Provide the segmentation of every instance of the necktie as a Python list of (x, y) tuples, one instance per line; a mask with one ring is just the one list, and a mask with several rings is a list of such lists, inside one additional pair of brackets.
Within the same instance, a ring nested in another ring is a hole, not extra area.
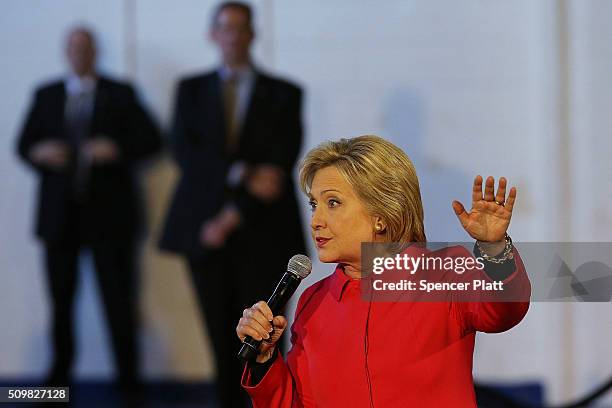
[(238, 78), (236, 74), (231, 74), (224, 82), (223, 93), (225, 114), (226, 134), (226, 147), (228, 152), (232, 153), (236, 150), (238, 142), (237, 104), (238, 100)]
[(66, 108), (67, 130), (68, 130), (70, 142), (73, 147), (75, 156), (74, 161), (74, 179), (75, 195), (78, 201), (85, 198), (89, 169), (89, 161), (83, 152), (82, 146), (86, 139), (89, 130), (92, 93), (80, 92), (69, 97)]

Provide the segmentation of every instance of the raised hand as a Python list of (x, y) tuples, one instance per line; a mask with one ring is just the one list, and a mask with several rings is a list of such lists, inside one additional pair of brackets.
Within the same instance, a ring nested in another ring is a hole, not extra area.
[(498, 242), (503, 240), (511, 218), (517, 192), (515, 187), (512, 187), (506, 198), (506, 189), (507, 181), (504, 177), (500, 177), (497, 191), (494, 195), (494, 178), (490, 176), (487, 179), (485, 184), (484, 197), (482, 189), (483, 178), (479, 174), (474, 180), (472, 195), (472, 208), (468, 213), (461, 202), (455, 200), (452, 204), (453, 209), (463, 227), (470, 236), (475, 239), (484, 242)]

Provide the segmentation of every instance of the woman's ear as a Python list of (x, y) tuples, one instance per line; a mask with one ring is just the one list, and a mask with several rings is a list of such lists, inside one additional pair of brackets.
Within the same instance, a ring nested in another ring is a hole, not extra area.
[(375, 217), (374, 226), (374, 230), (376, 234), (383, 234), (386, 230), (386, 225), (380, 217)]

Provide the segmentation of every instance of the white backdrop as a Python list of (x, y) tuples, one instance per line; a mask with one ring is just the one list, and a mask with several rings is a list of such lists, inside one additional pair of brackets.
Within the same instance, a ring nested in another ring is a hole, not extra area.
[[(505, 175), (520, 191), (510, 233), (516, 241), (612, 241), (612, 166), (607, 159), (611, 151), (612, 55), (608, 40), (612, 32), (606, 17), (612, 10), (612, 3), (602, 0), (481, 1), (347, 0), (301, 2), (297, 0), (262, 0), (254, 2), (258, 29), (254, 60), (259, 66), (297, 81), (305, 88), (306, 149), (326, 139), (376, 132), (399, 144), (414, 159), (422, 184), (429, 240), (467, 240), (450, 208), (452, 198), (468, 202), (473, 175)], [(134, 80), (143, 99), (165, 127), (169, 121), (175, 82), (181, 76), (214, 66), (217, 57), (205, 34), (213, 1), (165, 0), (62, 1), (5, 0), (0, 9), (1, 98), (0, 103), (0, 173), (2, 177), (0, 255), (0, 377), (41, 376), (48, 362), (46, 295), (39, 247), (31, 234), (35, 179), (14, 156), (14, 142), (34, 85), (64, 71), (62, 40), (68, 25), (83, 21), (97, 30), (101, 46), (100, 64), (105, 72)], [(549, 402), (558, 402), (587, 391), (612, 371), (610, 304), (578, 305), (533, 303), (524, 323), (506, 334), (478, 336), (474, 373), (479, 380), (544, 381)], [(214, 375), (207, 337), (202, 332), (189, 283), (181, 259), (158, 253), (154, 245), (177, 172), (165, 157), (154, 164), (144, 179), (149, 207), (151, 238), (145, 247), (142, 274), (143, 343), (145, 372), (149, 378), (209, 379)], [(113, 370), (91, 271), (87, 266), (78, 303), (79, 337), (78, 375), (108, 377)], [(330, 273), (332, 266), (317, 263), (307, 285)]]

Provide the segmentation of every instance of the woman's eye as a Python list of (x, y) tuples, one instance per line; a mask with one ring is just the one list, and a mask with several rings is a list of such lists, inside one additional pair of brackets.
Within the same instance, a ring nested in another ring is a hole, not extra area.
[(338, 201), (334, 199), (330, 199), (329, 201), (328, 199), (328, 206), (332, 208), (335, 207), (340, 204), (339, 201)]
[(308, 205), (310, 206), (311, 211), (314, 211), (316, 208), (316, 203), (313, 201), (309, 201)]

